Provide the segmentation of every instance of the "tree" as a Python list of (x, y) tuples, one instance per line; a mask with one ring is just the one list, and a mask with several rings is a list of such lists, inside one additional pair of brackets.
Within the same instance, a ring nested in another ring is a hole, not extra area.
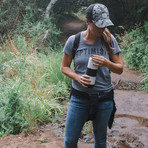
[(45, 16), (46, 19), (48, 19), (50, 14), (52, 10), (52, 9), (58, 0), (51, 0), (48, 5), (46, 9)]

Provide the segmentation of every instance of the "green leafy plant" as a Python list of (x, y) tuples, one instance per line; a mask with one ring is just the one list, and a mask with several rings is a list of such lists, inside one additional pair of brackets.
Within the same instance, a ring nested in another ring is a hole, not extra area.
[[(21, 100), (19, 98), (19, 94), (13, 89), (9, 89), (10, 92), (9, 93), (6, 97), (5, 95), (6, 98), (3, 97), (1, 101), (0, 110), (2, 111), (0, 115), (0, 132), (6, 134), (10, 133), (13, 134), (17, 134), (21, 132), (25, 125), (25, 121), (23, 116), (22, 111), (21, 112), (23, 106)], [(2, 105), (3, 103), (3, 107)]]
[[(19, 43), (22, 39), (14, 41), (16, 45), (27, 44), (24, 54), (15, 55), (12, 51), (12, 57), (7, 56), (11, 53), (11, 50), (5, 51), (1, 51), (3, 57), (1, 59), (2, 63), (1, 68), (2, 71), (0, 75), (0, 95), (1, 93), (0, 100), (0, 135), (9, 134), (9, 133), (16, 134), (20, 133), (22, 131), (27, 131), (33, 128), (36, 128), (39, 124), (43, 124), (49, 122), (56, 122), (61, 120), (61, 116), (66, 111), (66, 107), (63, 101), (69, 99), (69, 93), (67, 84), (63, 80), (63, 75), (60, 70), (61, 64), (59, 59), (61, 58), (61, 53), (51, 52), (51, 54), (47, 55), (40, 53), (36, 56), (31, 55), (27, 53), (27, 49), (28, 45), (24, 39), (24, 43)], [(51, 60), (52, 58), (57, 60), (55, 63)], [(51, 69), (56, 66), (59, 67), (56, 69)], [(54, 75), (58, 73), (58, 74), (54, 80)], [(59, 62), (58, 66), (56, 62)], [(61, 79), (57, 78), (61, 76)]]
[(148, 22), (145, 22), (144, 26), (140, 27), (137, 27), (137, 29), (133, 30), (129, 33), (123, 37), (123, 42), (121, 44), (123, 50), (123, 54), (126, 60), (126, 65), (130, 68), (136, 69), (137, 70), (141, 70), (139, 71), (143, 72), (144, 77), (145, 77), (143, 81), (143, 88), (148, 91), (147, 86), (148, 65), (148, 47), (147, 43), (148, 39)]

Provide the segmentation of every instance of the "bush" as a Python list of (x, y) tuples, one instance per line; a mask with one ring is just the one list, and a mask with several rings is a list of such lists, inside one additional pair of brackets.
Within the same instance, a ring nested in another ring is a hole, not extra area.
[[(22, 54), (15, 55), (11, 50), (5, 51), (1, 51), (0, 57), (1, 61), (0, 86), (0, 135), (12, 133), (13, 134), (17, 134), (23, 131), (29, 130), (38, 126), (38, 124), (43, 124), (49, 122), (55, 122), (61, 120), (60, 117), (65, 111), (66, 109), (62, 104), (63, 101), (68, 99), (69, 93), (67, 84), (63, 81), (65, 76), (61, 73), (60, 69), (61, 65), (61, 58), (62, 54), (60, 53), (51, 52), (50, 55), (45, 55), (40, 53), (37, 55), (31, 55), (26, 51), (28, 43), (25, 50)], [(25, 40), (21, 39), (23, 40), (18, 40), (19, 44), (26, 44)], [(54, 58), (54, 62), (52, 61)], [(9, 46), (6, 47), (9, 48)]]
[[(59, 43), (58, 38), (60, 32), (53, 21), (52, 16), (48, 19), (44, 19), (44, 14), (42, 15), (38, 10), (37, 4), (41, 4), (43, 8), (48, 5), (42, 5), (43, 2), (38, 1), (37, 3), (26, 1), (18, 1), (7, 1), (9, 2), (3, 1), (0, 7), (0, 16), (2, 16), (2, 20), (0, 22), (1, 33), (0, 52), (0, 97), (0, 136), (11, 133), (12, 134), (17, 134), (22, 131), (26, 131), (36, 127), (40, 124), (43, 124), (47, 122), (55, 122), (61, 120), (61, 116), (65, 111), (65, 107), (63, 107), (62, 102), (68, 98), (68, 85), (72, 82), (67, 80), (67, 78), (60, 72), (62, 54), (58, 51), (63, 46)], [(50, 2), (46, 0), (46, 4)], [(47, 34), (45, 35), (45, 30)], [(55, 60), (56, 62), (51, 61)], [(12, 8), (14, 9), (7, 9)]]
[(140, 27), (136, 27), (138, 28), (134, 30), (129, 33), (126, 34), (123, 38), (123, 42), (121, 44), (126, 61), (126, 65), (130, 68), (136, 69), (137, 70), (141, 70), (139, 71), (143, 72), (145, 79), (143, 81), (143, 88), (148, 91), (148, 47), (147, 43), (148, 37), (148, 22), (145, 22), (144, 26)]

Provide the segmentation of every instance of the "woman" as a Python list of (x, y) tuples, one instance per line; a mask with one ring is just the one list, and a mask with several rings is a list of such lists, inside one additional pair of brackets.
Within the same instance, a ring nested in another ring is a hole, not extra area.
[[(109, 18), (109, 13), (107, 7), (101, 4), (97, 3), (89, 6), (86, 11), (86, 15), (87, 29), (81, 32), (79, 46), (74, 55), (73, 48), (75, 35), (70, 36), (65, 45), (63, 52), (63, 58), (62, 62), (61, 71), (66, 75), (72, 79), (72, 84), (71, 97), (67, 114), (65, 130), (64, 148), (77, 148), (77, 145), (80, 134), (84, 124), (90, 119), (93, 121), (93, 127), (95, 143), (95, 148), (106, 148), (107, 130), (107, 125), (109, 124), (114, 107), (115, 108), (113, 86), (110, 75), (110, 71), (119, 74), (121, 74), (123, 70), (123, 66), (122, 61), (120, 55), (120, 49), (113, 35), (109, 31), (106, 27), (113, 25), (113, 24)], [(91, 81), (90, 77), (86, 73), (88, 61), (90, 57), (92, 57), (93, 65), (98, 67), (97, 72), (96, 81), (94, 87), (90, 89), (89, 85)], [(74, 60), (74, 72), (70, 67), (72, 60)]]

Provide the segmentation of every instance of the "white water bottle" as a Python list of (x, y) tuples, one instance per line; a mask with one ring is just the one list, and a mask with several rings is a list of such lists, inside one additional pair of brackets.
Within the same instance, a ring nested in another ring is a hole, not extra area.
[(90, 88), (93, 88), (94, 84), (95, 86), (97, 72), (98, 68), (98, 66), (94, 66), (93, 64), (95, 63), (92, 61), (92, 57), (90, 57), (88, 62), (86, 74), (89, 76), (91, 81), (89, 85), (86, 85)]

